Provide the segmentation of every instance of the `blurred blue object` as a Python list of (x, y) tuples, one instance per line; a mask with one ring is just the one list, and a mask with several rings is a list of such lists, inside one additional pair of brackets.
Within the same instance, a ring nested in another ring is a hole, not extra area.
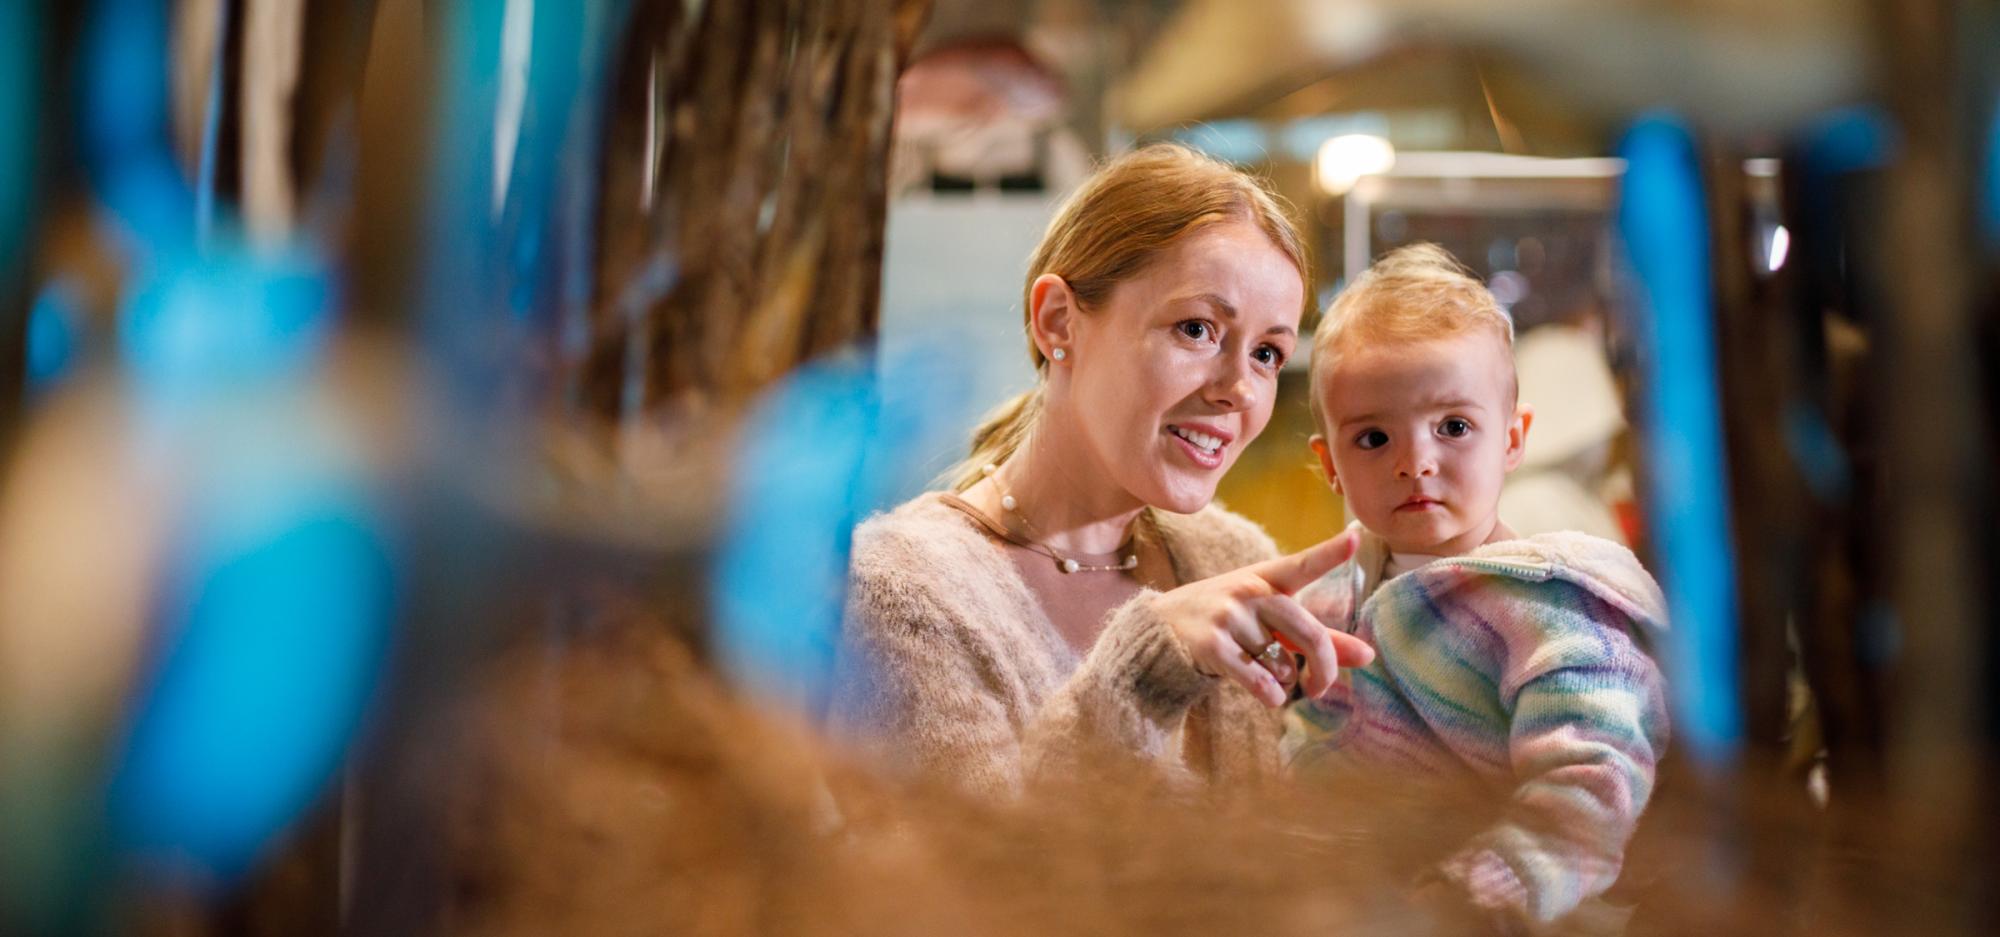
[(1809, 124), (1803, 131), (1805, 170), (1822, 178), (1879, 168), (1894, 159), (1901, 145), (1900, 135), (1887, 113), (1876, 107), (1853, 107), (1828, 112)]
[(228, 885), (247, 872), (273, 838), (327, 790), (369, 699), (385, 652), (392, 604), (392, 566), (365, 500), (338, 477), (315, 477), (311, 464), (299, 464), (283, 432), (261, 437), (214, 469), (193, 505), (162, 614), (166, 651), (134, 723), (125, 756), (111, 787), (110, 815), (115, 846), (125, 853), (156, 861), (190, 864), (211, 884)]
[(80, 63), (81, 110), (79, 116), (85, 162), (100, 200), (123, 227), (135, 247), (141, 250), (189, 248), (193, 245), (196, 219), (194, 194), (176, 164), (170, 148), (171, 130), (167, 94), (170, 86), (167, 54), (170, 47), (165, 0), (98, 0), (88, 21)]
[[(145, 421), (134, 453), (159, 480), (176, 521), (174, 541), (156, 547), (169, 566), (150, 612), (154, 647), (108, 791), (107, 842), (118, 853), (173, 864), (176, 881), (227, 885), (241, 878), (272, 840), (329, 786), (379, 676), (391, 626), (395, 580), (381, 516), (368, 496), (367, 454), (346, 434), (319, 381), (332, 330), (333, 280), (326, 257), (305, 242), (256, 251), (218, 222), (213, 193), (221, 72), (211, 73), (200, 188), (190, 186), (169, 149), (167, 4), (162, 0), (99, 0), (87, 20), (80, 66), (82, 148), (94, 188), (132, 253), (136, 270), (117, 325), (126, 392)], [(38, 311), (48, 375), (58, 368), (61, 293), (52, 291)]]
[(41, 66), (40, 4), (29, 0), (14, 0), (0, 5), (0, 276), (9, 272), (6, 268), (18, 266), (31, 199), (35, 188), (34, 170), (39, 129), (38, 100), (43, 87), (39, 70)]
[(139, 856), (189, 863), (214, 884), (229, 885), (245, 873), (270, 841), (328, 786), (370, 697), (389, 638), (394, 578), (380, 516), (368, 500), (365, 457), (324, 400), (317, 384), (332, 329), (329, 276), (317, 254), (300, 245), (281, 253), (254, 252), (225, 238), (204, 255), (178, 249), (156, 254), (121, 316), (120, 339), (131, 398), (146, 422), (141, 454), (174, 476), (178, 539), (164, 551), (177, 562), (156, 602), (157, 670), (136, 711), (131, 735), (111, 790), (113, 847)]
[(452, 5), (441, 15), (443, 59), (434, 154), (430, 175), (423, 337), (452, 410), (462, 416), (483, 413), (524, 396), (499, 390), (520, 388), (522, 344), (587, 325), (595, 284), (594, 243), (601, 128), (610, 95), (602, 92), (630, 4), (624, 0), (588, 4), (493, 0)]
[(1644, 116), (1629, 129), (1618, 148), (1627, 165), (1617, 208), (1617, 224), (1636, 295), (1632, 302), (1641, 349), (1650, 349), (1640, 427), (1645, 439), (1648, 524), (1672, 620), (1664, 647), (1676, 736), (1702, 763), (1725, 763), (1736, 757), (1743, 731), (1739, 684), (1735, 567), (1715, 346), (1709, 228), (1699, 157), (1690, 134), (1674, 116)]
[(1827, 503), (1836, 503), (1848, 497), (1852, 479), (1851, 469), (1848, 458), (1832, 428), (1818, 409), (1794, 399), (1786, 406), (1782, 434), (1788, 450), (1815, 497)]
[(27, 336), (26, 382), (30, 395), (39, 395), (52, 387), (70, 372), (78, 356), (82, 323), (74, 284), (64, 278), (47, 284), (39, 291), (30, 309)]
[[(1796, 194), (1787, 201), (1786, 210), (1797, 215), (1786, 222), (1793, 235), (1788, 263), (1798, 271), (1793, 282), (1806, 292), (1837, 291), (1854, 282), (1849, 255), (1850, 241), (1875, 238), (1874, 200), (1869, 193), (1872, 185), (1865, 174), (1892, 162), (1901, 147), (1900, 133), (1884, 111), (1873, 107), (1851, 107), (1823, 113), (1799, 130), (1789, 149), (1794, 156), (1787, 162), (1787, 173), (1795, 181)], [(1872, 301), (1864, 297), (1843, 301), (1826, 294), (1819, 301), (1839, 307)]]
[(1979, 178), (1978, 182), (1980, 223), (1990, 252), (2000, 252), (2000, 94), (1996, 96), (1981, 145)]
[(161, 253), (146, 267), (121, 313), (119, 328), (120, 351), (142, 404), (149, 406), (187, 404), (213, 393), (233, 393), (250, 381), (304, 376), (322, 360), (331, 332), (331, 276), (322, 257), (302, 244), (278, 253), (256, 252), (232, 241), (216, 246), (206, 257), (183, 251)]
[(727, 524), (713, 571), (714, 648), (728, 673), (755, 697), (811, 716), (820, 713), (829, 693), (840, 633), (852, 532), (856, 523), (922, 484), (927, 454), (936, 450), (940, 436), (961, 434), (959, 419), (965, 407), (964, 350), (954, 345), (915, 341), (877, 357), (851, 352), (804, 366), (771, 390), (748, 417), (736, 461)]

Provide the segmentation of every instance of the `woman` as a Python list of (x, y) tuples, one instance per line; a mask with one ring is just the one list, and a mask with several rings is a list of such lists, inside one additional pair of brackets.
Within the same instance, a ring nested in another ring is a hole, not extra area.
[[(1322, 627), (1288, 595), (1347, 558), (1353, 541), (1345, 535), (1285, 558), (1255, 524), (1208, 504), (1223, 473), (1269, 421), (1281, 367), (1294, 348), (1310, 292), (1301, 240), (1271, 194), (1243, 173), (1181, 147), (1156, 144), (1115, 160), (1086, 180), (1057, 213), (1031, 262), (1023, 309), (1039, 384), (982, 425), (953, 492), (926, 494), (862, 525), (855, 536), (845, 655), (832, 715), (836, 730), (860, 732), (905, 767), (939, 772), (974, 790), (1012, 794), (1032, 775), (1071, 772), (1085, 752), (1128, 754), (1211, 781), (1254, 776), (1275, 764), (1276, 709), (1298, 678), (1313, 695), (1329, 687), (1338, 670), (1373, 656), (1360, 641)], [(1307, 665), (1301, 675), (1277, 638), (1295, 647)]]

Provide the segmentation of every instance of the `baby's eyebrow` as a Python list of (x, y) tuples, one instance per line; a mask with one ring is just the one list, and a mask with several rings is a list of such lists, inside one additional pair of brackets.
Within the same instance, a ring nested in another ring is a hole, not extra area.
[(1420, 402), (1422, 406), (1433, 409), (1478, 409), (1485, 406), (1478, 401), (1467, 398), (1440, 398)]
[[(1417, 401), (1412, 405), (1412, 409), (1430, 410), (1467, 410), (1482, 409), (1483, 405), (1467, 398), (1439, 398)], [(1363, 423), (1384, 422), (1389, 416), (1384, 414), (1373, 412), (1356, 415), (1340, 417), (1336, 425), (1345, 425)]]

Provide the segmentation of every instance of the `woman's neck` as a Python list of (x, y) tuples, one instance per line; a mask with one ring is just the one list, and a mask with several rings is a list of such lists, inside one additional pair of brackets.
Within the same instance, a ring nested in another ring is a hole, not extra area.
[(1113, 482), (1082, 453), (1084, 447), (1068, 442), (1059, 424), (1047, 420), (998, 471), (998, 485), (989, 498), (998, 507), (1001, 489), (1016, 499), (1016, 508), (1005, 513), (1009, 523), (1025, 518), (1034, 539), (1055, 550), (1091, 554), (1107, 554), (1117, 551), (1129, 536), (1131, 525), (1145, 505)]

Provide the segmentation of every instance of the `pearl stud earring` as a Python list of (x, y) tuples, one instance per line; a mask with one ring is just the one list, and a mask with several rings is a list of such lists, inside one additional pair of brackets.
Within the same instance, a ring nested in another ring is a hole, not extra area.
[(1052, 350), (1051, 357), (1057, 361), (1062, 361), (1066, 359), (1067, 354), (1065, 349), (1059, 347)]

